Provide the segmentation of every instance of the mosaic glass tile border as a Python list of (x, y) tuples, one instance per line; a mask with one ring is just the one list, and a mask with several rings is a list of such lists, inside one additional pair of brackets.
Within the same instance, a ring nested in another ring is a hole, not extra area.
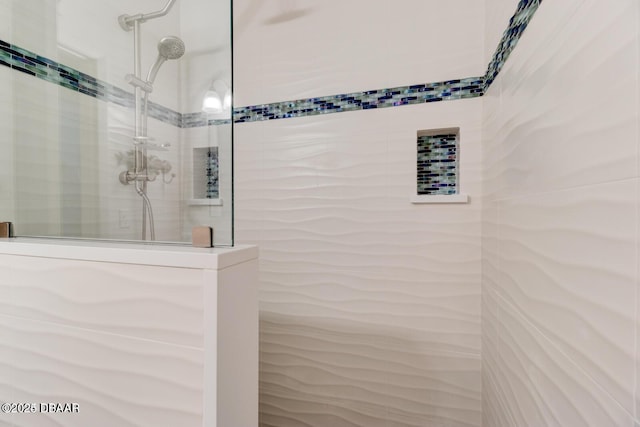
[(514, 48), (515, 48), (520, 38), (543, 0), (521, 0), (514, 14), (510, 19), (509, 24), (503, 35), (489, 64), (484, 79), (484, 92), (488, 89), (500, 72)]
[(449, 132), (429, 135), (424, 135), (418, 134), (417, 143), (417, 195), (449, 195), (458, 193), (457, 183), (458, 159), (457, 155), (458, 149), (458, 134)]
[[(60, 63), (4, 41), (0, 39), (0, 64), (12, 69), (94, 98), (128, 108), (134, 108), (134, 95), (114, 85), (100, 80)], [(182, 128), (182, 114), (153, 102), (149, 101), (149, 116), (164, 122)]]
[[(484, 95), (501, 70), (543, 0), (521, 0), (501, 39), (484, 76), (366, 91), (235, 108), (233, 112), (233, 122), (239, 123), (319, 115), (323, 114), (392, 107), (442, 101), (472, 98)], [(0, 39), (0, 64), (15, 70), (101, 100), (132, 109), (135, 103), (133, 94), (109, 83), (100, 80), (67, 66), (4, 41)], [(149, 116), (180, 128), (189, 128), (230, 124), (231, 120), (209, 119), (205, 113), (199, 112), (182, 114), (151, 101), (149, 105)]]
[(390, 107), (440, 101), (471, 98), (483, 95), (501, 70), (539, 6), (542, 0), (520, 0), (516, 9), (501, 39), (484, 76), (392, 88), (321, 97), (242, 107), (234, 109), (234, 122), (238, 123), (308, 116), (359, 110)]
[(210, 119), (207, 113), (203, 112), (199, 112), (195, 113), (188, 113), (182, 114), (181, 128), (191, 128), (209, 126), (217, 126), (227, 124), (231, 124), (231, 119), (222, 120), (220, 119)]
[(236, 108), (234, 112), (234, 122), (238, 123), (298, 117), (362, 110), (392, 107), (450, 100), (472, 98), (484, 95), (484, 77), (471, 77), (468, 78), (383, 89), (282, 102)]

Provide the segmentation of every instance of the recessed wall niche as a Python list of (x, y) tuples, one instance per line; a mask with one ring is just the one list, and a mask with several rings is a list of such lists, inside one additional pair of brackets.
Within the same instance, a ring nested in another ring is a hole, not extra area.
[(464, 203), (468, 201), (468, 196), (461, 194), (459, 182), (460, 174), (459, 166), (460, 144), (460, 128), (446, 128), (423, 130), (417, 131), (416, 182), (416, 189), (410, 200), (414, 203)]
[(193, 199), (191, 204), (220, 204), (219, 183), (219, 164), (218, 147), (197, 147), (193, 149)]

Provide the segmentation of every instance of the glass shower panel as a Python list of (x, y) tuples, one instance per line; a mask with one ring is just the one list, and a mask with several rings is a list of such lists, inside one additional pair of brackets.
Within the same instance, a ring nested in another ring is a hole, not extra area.
[(231, 0), (56, 0), (0, 0), (0, 133), (0, 221), (13, 221), (17, 235), (169, 242), (190, 242), (192, 226), (213, 226), (215, 245), (233, 245), (232, 135)]

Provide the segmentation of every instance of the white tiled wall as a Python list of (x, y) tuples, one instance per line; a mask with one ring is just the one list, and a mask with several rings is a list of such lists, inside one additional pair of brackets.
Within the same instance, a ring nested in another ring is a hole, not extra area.
[(0, 402), (31, 403), (75, 403), (80, 407), (78, 413), (49, 413), (36, 410), (32, 414), (0, 412), (0, 425), (25, 427), (84, 426), (106, 427), (116, 425), (131, 427), (166, 426), (197, 427), (258, 426), (258, 344), (257, 249), (252, 247), (198, 251), (188, 247), (136, 245), (70, 241), (19, 239), (0, 242), (0, 350)]
[[(633, 426), (638, 413), (636, 396), (638, 261), (638, 176), (638, 17), (640, 5), (634, 0), (606, 3), (593, 0), (574, 0), (563, 2), (544, 1), (500, 75), (484, 98), (483, 139), (484, 202), (483, 207), (483, 396), (484, 425), (490, 426), (588, 426)], [(489, 0), (488, 9), (499, 7), (503, 2)]]
[(0, 422), (4, 425), (18, 425), (27, 427), (80, 426), (90, 425), (104, 427), (117, 423), (128, 427), (166, 424), (192, 426), (202, 425), (202, 393), (203, 351), (197, 348), (180, 346), (149, 340), (142, 340), (115, 334), (106, 334), (92, 330), (65, 327), (52, 323), (0, 315), (0, 321), (6, 342), (12, 343), (0, 356), (3, 367), (3, 382), (0, 393), (4, 402), (78, 402), (79, 412), (71, 414), (0, 414)]
[[(236, 241), (257, 243), (261, 250), (261, 425), (379, 425), (420, 426), (441, 423), (454, 426), (480, 425), (480, 397), (479, 202), (474, 199), (479, 193), (479, 141), (480, 99), (289, 120), (253, 123), (236, 127)], [(461, 190), (472, 195), (468, 205), (412, 205), (408, 198), (415, 189), (416, 130), (452, 126), (461, 127)]]
[[(235, 125), (236, 242), (258, 244), (261, 250), (261, 386), (261, 426), (481, 426), (480, 347), (480, 139), (481, 99), (466, 100)], [(244, 0), (235, 2), (234, 51), (237, 106), (482, 75), (486, 65), (482, 59), (482, 1), (409, 1), (401, 3), (354, 1), (305, 2), (301, 1), (265, 2)], [(471, 195), (470, 205), (412, 205), (409, 199), (416, 191), (416, 132), (420, 129), (460, 127), (461, 192)]]
[(484, 52), (483, 61), (485, 65), (489, 64), (505, 30), (509, 26), (509, 21), (515, 11), (518, 4), (518, 0), (486, 0), (484, 3), (485, 29), (484, 38)]
[(229, 1), (223, 0), (215, 1), (178, 1), (175, 7), (180, 9), (180, 35), (188, 48), (181, 62), (181, 69), (183, 86), (181, 99), (182, 103), (180, 111), (192, 113), (201, 111), (204, 93), (210, 88), (213, 81), (219, 79), (231, 86), (231, 52), (230, 48), (231, 30), (231, 5)]
[(12, 17), (13, 3), (5, 1), (0, 4), (0, 23), (3, 25), (0, 25), (0, 39), (8, 40), (12, 32)]
[(206, 302), (203, 302), (202, 271), (194, 269), (27, 257), (1, 254), (0, 261), (3, 271), (0, 287), (3, 303), (0, 309), (0, 322), (3, 332), (2, 340), (0, 398), (4, 402), (76, 402), (80, 410), (75, 414), (0, 414), (0, 425), (41, 426), (108, 426), (116, 423), (130, 427), (163, 424), (193, 426), (202, 425), (204, 353), (202, 324)]
[(482, 19), (484, 2), (473, 0), (405, 0), (400, 3), (362, 0), (312, 2), (301, 0), (281, 0), (270, 2), (255, 0), (234, 1), (234, 35), (236, 46), (234, 76), (238, 90), (236, 105), (241, 106), (368, 90), (483, 75), (486, 65), (483, 59)]
[(41, 80), (36, 80), (26, 74), (13, 72), (12, 83), (14, 93), (13, 104), (13, 135), (9, 141), (20, 141), (13, 146), (14, 175), (15, 217), (34, 235), (45, 235), (59, 233), (61, 225), (61, 169), (59, 163), (53, 161), (61, 158), (59, 138), (60, 117), (57, 111), (59, 104), (58, 88)]

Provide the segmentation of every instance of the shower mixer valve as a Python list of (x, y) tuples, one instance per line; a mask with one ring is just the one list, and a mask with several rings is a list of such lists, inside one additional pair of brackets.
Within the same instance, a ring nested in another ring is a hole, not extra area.
[(133, 149), (127, 153), (127, 157), (121, 153), (117, 154), (118, 164), (127, 164), (128, 170), (124, 171), (119, 174), (119, 180), (124, 186), (136, 181), (141, 182), (154, 182), (160, 174), (163, 178), (162, 181), (166, 184), (170, 184), (177, 174), (171, 173), (168, 179), (165, 177), (172, 171), (172, 166), (170, 162), (154, 156), (141, 155), (141, 166), (136, 171)]

